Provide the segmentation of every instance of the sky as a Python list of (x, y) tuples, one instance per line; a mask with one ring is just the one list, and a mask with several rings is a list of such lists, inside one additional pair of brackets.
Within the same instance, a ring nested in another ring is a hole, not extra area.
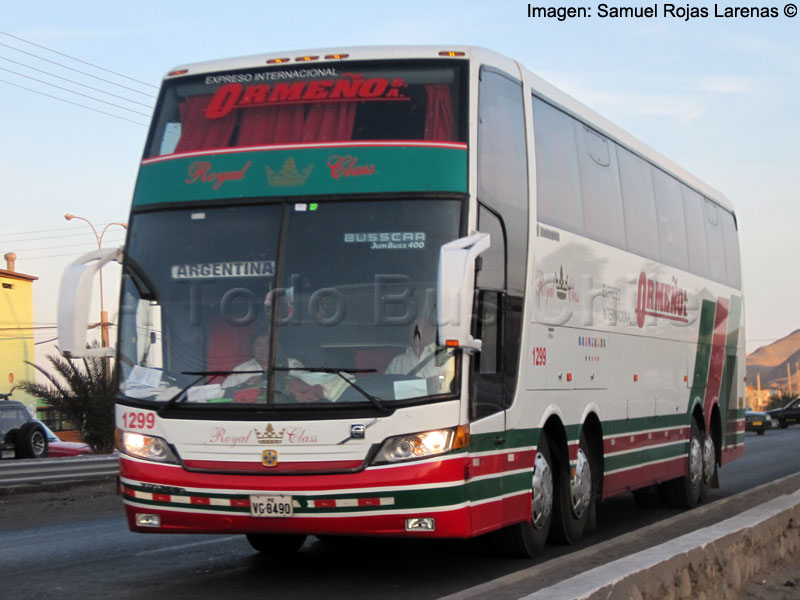
[[(59, 280), (67, 263), (98, 245), (87, 223), (64, 220), (65, 212), (85, 217), (101, 230), (106, 224), (126, 221), (149, 118), (160, 81), (172, 66), (198, 61), (278, 51), (368, 45), (435, 44), (445, 49), (457, 43), (488, 47), (517, 60), (726, 195), (737, 211), (742, 253), (748, 352), (800, 328), (797, 293), (800, 289), (800, 269), (795, 258), (800, 168), (800, 120), (797, 115), (800, 92), (800, 18), (785, 17), (783, 4), (763, 0), (743, 4), (776, 7), (778, 18), (714, 17), (714, 4), (699, 2), (689, 6), (708, 8), (709, 17), (685, 19), (663, 15), (666, 3), (626, 1), (625, 6), (657, 6), (658, 16), (651, 18), (599, 18), (600, 2), (545, 0), (532, 5), (544, 7), (586, 7), (592, 16), (565, 20), (528, 17), (528, 3), (504, 0), (380, 3), (372, 1), (275, 3), (267, 0), (220, 3), (207, 0), (123, 3), (75, 0), (71, 3), (32, 0), (0, 3), (0, 256), (15, 251), (18, 271), (39, 277), (34, 286), (35, 340), (42, 343), (54, 337)], [(111, 275), (105, 280), (105, 302), (113, 317), (117, 280)], [(112, 224), (104, 235), (103, 246), (122, 245), (124, 231)], [(85, 96), (103, 98), (115, 107)], [(719, 2), (720, 13), (731, 3)], [(79, 91), (84, 97), (53, 86)], [(37, 345), (42, 354), (51, 344)], [(118, 95), (109, 96), (86, 86)]]

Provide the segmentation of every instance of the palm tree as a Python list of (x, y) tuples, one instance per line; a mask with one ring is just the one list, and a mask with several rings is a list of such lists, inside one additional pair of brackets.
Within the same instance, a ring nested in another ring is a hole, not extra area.
[(43, 400), (64, 417), (76, 425), (85, 442), (97, 453), (111, 453), (114, 447), (114, 406), (116, 385), (105, 358), (93, 357), (80, 359), (84, 368), (80, 368), (70, 359), (65, 359), (58, 355), (48, 355), (47, 359), (52, 367), (54, 372), (49, 372), (38, 366), (29, 362), (35, 368), (48, 380), (47, 384), (25, 381), (16, 386), (33, 396)]

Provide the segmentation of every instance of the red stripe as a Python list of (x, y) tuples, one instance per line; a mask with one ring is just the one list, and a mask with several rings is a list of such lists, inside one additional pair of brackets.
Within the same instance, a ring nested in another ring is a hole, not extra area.
[(358, 489), (366, 487), (387, 487), (463, 481), (468, 458), (465, 454), (448, 460), (410, 463), (388, 468), (369, 468), (357, 473), (318, 475), (311, 474), (301, 477), (280, 474), (265, 467), (246, 475), (190, 472), (179, 467), (152, 463), (140, 462), (124, 457), (120, 460), (120, 475), (125, 479), (163, 485), (188, 488), (192, 487), (235, 491), (276, 491), (321, 492), (333, 489)]
[(249, 507), (250, 503), (250, 501), (248, 498), (244, 498), (238, 499), (235, 498), (230, 500), (230, 503), (231, 507)]
[(335, 499), (319, 499), (313, 501), (314, 507), (317, 508), (336, 508), (336, 503)]
[(166, 494), (158, 494), (154, 493), (153, 495), (153, 499), (154, 501), (165, 502), (171, 502), (171, 496)]
[(222, 471), (228, 473), (234, 473), (238, 472), (245, 473), (258, 472), (266, 475), (274, 473), (289, 472), (302, 472), (321, 473), (356, 469), (362, 466), (363, 461), (319, 461), (297, 462), (279, 462), (277, 466), (267, 467), (260, 462), (222, 461), (198, 461), (186, 460), (185, 465), (190, 469), (205, 471)]
[[(129, 527), (133, 531), (153, 533), (294, 533), (345, 535), (366, 535), (441, 538), (465, 538), (470, 536), (470, 509), (465, 507), (449, 511), (431, 513), (423, 511), (392, 515), (374, 515), (316, 518), (295, 516), (291, 518), (257, 518), (247, 514), (235, 515), (204, 514), (148, 508), (148, 512), (160, 515), (162, 527), (158, 529), (136, 527), (134, 514), (142, 509), (125, 504)], [(405, 520), (409, 517), (434, 517), (436, 522), (436, 531), (408, 534), (405, 530)], [(493, 527), (499, 526), (499, 520)]]
[(629, 470), (604, 475), (603, 499), (635, 489), (648, 486), (662, 481), (679, 477), (685, 473), (687, 457), (683, 456), (668, 460), (662, 463), (633, 468)]
[(358, 506), (380, 506), (380, 498), (358, 498)]
[(196, 505), (210, 505), (210, 498), (206, 497), (191, 497), (190, 500), (191, 504)]

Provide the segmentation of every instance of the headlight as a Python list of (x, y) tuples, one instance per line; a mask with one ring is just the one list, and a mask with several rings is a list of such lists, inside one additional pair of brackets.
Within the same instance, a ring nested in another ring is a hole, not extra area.
[(162, 438), (135, 433), (123, 431), (120, 438), (120, 450), (127, 454), (148, 460), (165, 463), (178, 463), (177, 459), (166, 442)]
[(429, 457), (445, 453), (455, 449), (466, 447), (469, 443), (469, 426), (463, 426), (393, 437), (386, 440), (374, 459), (372, 463), (393, 463), (408, 460)]

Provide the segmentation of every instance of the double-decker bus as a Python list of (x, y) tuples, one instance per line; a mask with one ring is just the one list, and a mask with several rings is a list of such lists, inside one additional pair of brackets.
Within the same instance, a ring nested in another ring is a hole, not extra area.
[[(548, 541), (578, 541), (601, 500), (631, 491), (641, 501), (664, 497), (677, 506), (694, 507), (718, 484), (718, 468), (743, 451), (744, 332), (736, 216), (726, 198), (506, 56), (479, 48), (379, 47), (269, 54), (179, 67), (165, 77), (139, 171), (124, 250), (97, 251), (73, 263), (62, 278), (59, 347), (69, 356), (114, 354), (119, 382), (116, 412), (120, 454), (120, 485), (130, 528), (136, 532), (241, 533), (261, 552), (280, 553), (300, 548), (308, 534), (464, 538), (491, 533), (507, 555), (534, 556)], [(123, 263), (117, 349), (85, 349), (92, 274), (113, 259)]]

